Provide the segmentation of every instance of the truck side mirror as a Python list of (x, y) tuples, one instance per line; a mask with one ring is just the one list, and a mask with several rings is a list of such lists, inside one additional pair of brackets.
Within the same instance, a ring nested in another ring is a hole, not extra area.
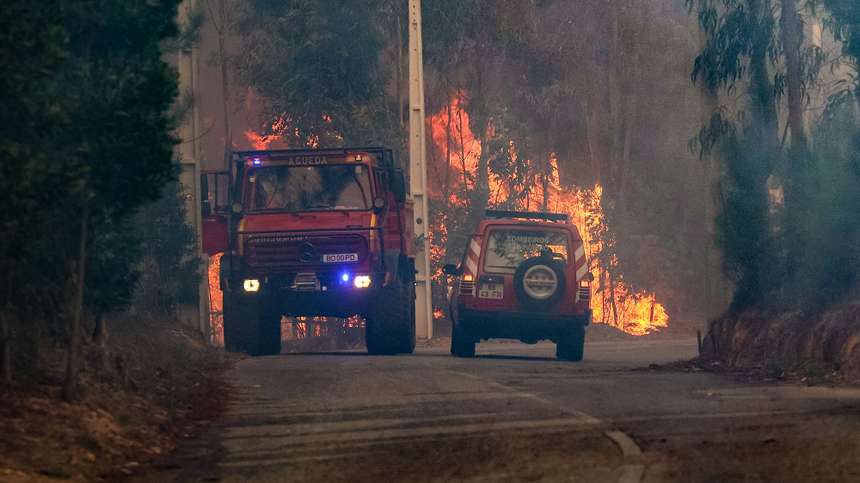
[(445, 264), (442, 270), (444, 274), (454, 276), (458, 276), (462, 274), (463, 270), (454, 264)]
[(407, 197), (407, 193), (406, 182), (403, 170), (397, 167), (394, 171), (391, 182), (391, 189), (395, 196), (396, 201), (399, 203), (405, 202)]
[(209, 217), (211, 214), (211, 208), (209, 199), (203, 198), (201, 203), (201, 207), (202, 217), (205, 218)]

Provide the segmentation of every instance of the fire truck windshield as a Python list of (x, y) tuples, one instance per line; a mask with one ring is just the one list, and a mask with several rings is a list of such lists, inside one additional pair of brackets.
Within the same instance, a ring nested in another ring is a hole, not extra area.
[(367, 167), (362, 165), (342, 165), (289, 166), (266, 166), (254, 169), (249, 174), (251, 211), (286, 211), (291, 212), (337, 210), (366, 210), (370, 208), (371, 187)]

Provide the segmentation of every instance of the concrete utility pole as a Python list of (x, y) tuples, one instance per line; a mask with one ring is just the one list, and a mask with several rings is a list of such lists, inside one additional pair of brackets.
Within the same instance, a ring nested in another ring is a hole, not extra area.
[[(202, 238), (200, 175), (200, 163), (202, 155), (200, 124), (198, 108), (198, 54), (196, 45), (184, 45), (177, 54), (176, 65), (179, 76), (179, 88), (180, 98), (186, 97), (191, 99), (192, 103), (178, 130), (181, 141), (177, 148), (177, 154), (181, 167), (179, 179), (185, 194), (187, 223), (192, 226), (197, 236), (198, 250), (204, 275), (201, 279), (198, 289), (198, 304), (194, 307), (183, 307), (181, 317), (185, 323), (199, 330), (204, 337), (209, 337), (209, 319), (208, 286), (205, 269), (208, 265), (206, 258), (202, 253), (200, 242)], [(197, 0), (185, 0), (179, 5), (178, 20), (180, 26), (187, 27), (190, 23), (190, 19), (197, 6)]]
[(423, 51), (421, 33), (421, 9), (420, 0), (409, 0), (409, 136), (410, 182), (411, 192), (414, 203), (414, 225), (416, 253), (416, 268), (418, 272), (416, 276), (416, 336), (421, 339), (431, 339), (433, 334), (433, 323), (429, 253), (427, 184), (426, 179), (426, 161), (423, 66)]

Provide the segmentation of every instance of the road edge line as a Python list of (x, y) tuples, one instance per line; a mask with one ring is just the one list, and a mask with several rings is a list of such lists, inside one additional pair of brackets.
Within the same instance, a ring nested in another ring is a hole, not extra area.
[[(601, 433), (609, 439), (618, 447), (622, 454), (622, 459), (629, 461), (621, 466), (622, 473), (618, 481), (620, 483), (640, 483), (644, 476), (645, 464), (629, 462), (630, 460), (639, 461), (643, 455), (643, 451), (635, 441), (625, 432), (618, 430), (605, 430)], [(473, 374), (449, 369), (448, 372), (475, 380), (479, 380), (487, 384), (512, 393), (519, 394), (542, 403), (556, 407), (583, 420), (586, 424), (596, 426), (603, 426), (607, 424), (600, 419), (582, 411), (562, 406), (552, 401), (535, 394), (522, 391), (498, 382), (485, 379)]]
[[(625, 460), (636, 460), (642, 457), (643, 451), (639, 446), (629, 435), (622, 431), (618, 430), (604, 431), (604, 435), (615, 443), (620, 449)], [(621, 483), (638, 483), (643, 479), (645, 468), (644, 464), (634, 464), (628, 463), (622, 465), (622, 474), (618, 481)]]

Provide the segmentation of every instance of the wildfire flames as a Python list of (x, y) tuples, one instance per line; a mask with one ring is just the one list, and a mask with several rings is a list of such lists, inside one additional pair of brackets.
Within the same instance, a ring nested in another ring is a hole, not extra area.
[(250, 129), (247, 129), (244, 133), (246, 139), (255, 150), (267, 150), (272, 141), (268, 136), (261, 135)]
[(223, 293), (220, 288), (219, 277), (220, 264), (223, 253), (218, 253), (211, 257), (209, 262), (208, 271), (209, 303), (211, 339), (214, 344), (221, 346), (224, 344), (223, 331)]
[[(591, 271), (595, 278), (592, 304), (595, 322), (609, 324), (629, 334), (640, 336), (667, 327), (669, 318), (664, 306), (658, 302), (655, 294), (641, 291), (633, 291), (621, 281), (612, 281), (608, 271), (594, 255), (602, 249), (600, 240), (594, 238), (593, 234), (607, 229), (601, 205), (602, 188), (599, 184), (589, 188), (565, 188), (559, 183), (556, 159), (547, 159), (553, 174), (548, 181), (546, 193), (533, 191), (524, 200), (524, 210), (542, 205), (543, 197), (548, 195), (550, 211), (568, 213), (583, 237)], [(461, 91), (451, 99), (450, 103), (428, 119), (430, 138), (434, 148), (429, 159), (430, 195), (437, 199), (445, 200), (448, 207), (455, 209), (467, 209), (470, 203), (466, 195), (475, 185), (475, 173), (481, 153), (481, 144), (470, 129), (468, 112), (463, 107), (466, 97)], [(285, 344), (314, 337), (343, 336), (349, 339), (363, 325), (360, 318), (354, 317), (333, 324), (323, 318), (286, 318), (282, 337)], [(213, 342), (223, 345), (223, 298), (218, 279), (221, 254), (211, 257), (208, 273), (212, 335)], [(431, 233), (431, 256), (438, 268), (445, 255), (449, 221), (446, 213), (438, 213), (434, 218)], [(490, 205), (500, 204), (509, 198), (508, 188), (497, 179), (490, 177)], [(264, 136), (247, 129), (244, 136), (254, 149), (268, 149), (276, 139), (272, 136)], [(280, 120), (272, 126), (273, 132), (284, 129), (284, 121)], [(442, 309), (436, 308), (433, 316), (439, 320), (445, 315)], [(438, 269), (433, 278), (443, 282), (442, 270)], [(516, 156), (515, 145), (510, 144), (511, 155)]]
[[(593, 304), (595, 322), (609, 324), (633, 335), (644, 335), (668, 326), (668, 315), (662, 304), (658, 303), (654, 293), (632, 291), (621, 281), (610, 282), (609, 273), (593, 255), (601, 250), (601, 242), (591, 234), (607, 229), (601, 205), (602, 188), (599, 184), (587, 189), (563, 188), (558, 181), (556, 159), (547, 159), (553, 174), (548, 181), (546, 193), (530, 192), (524, 201), (523, 209), (531, 209), (542, 204), (545, 194), (549, 199), (548, 207), (550, 211), (568, 213), (583, 237), (590, 262), (590, 269), (595, 278)], [(474, 175), (481, 152), (481, 144), (470, 129), (468, 112), (463, 108), (466, 96), (461, 92), (454, 96), (448, 105), (429, 118), (429, 129), (436, 152), (430, 158), (430, 178), (434, 185), (430, 187), (431, 196), (444, 200), (451, 208), (465, 208), (469, 204), (464, 194), (474, 188)], [(432, 232), (434, 239), (431, 255), (437, 263), (445, 256), (445, 244), (448, 235), (446, 214), (442, 213), (434, 219)], [(510, 194), (506, 186), (491, 176), (489, 189), (491, 206), (507, 201)], [(515, 146), (510, 143), (511, 155), (516, 156)], [(442, 279), (441, 273), (436, 273), (437, 279)]]

